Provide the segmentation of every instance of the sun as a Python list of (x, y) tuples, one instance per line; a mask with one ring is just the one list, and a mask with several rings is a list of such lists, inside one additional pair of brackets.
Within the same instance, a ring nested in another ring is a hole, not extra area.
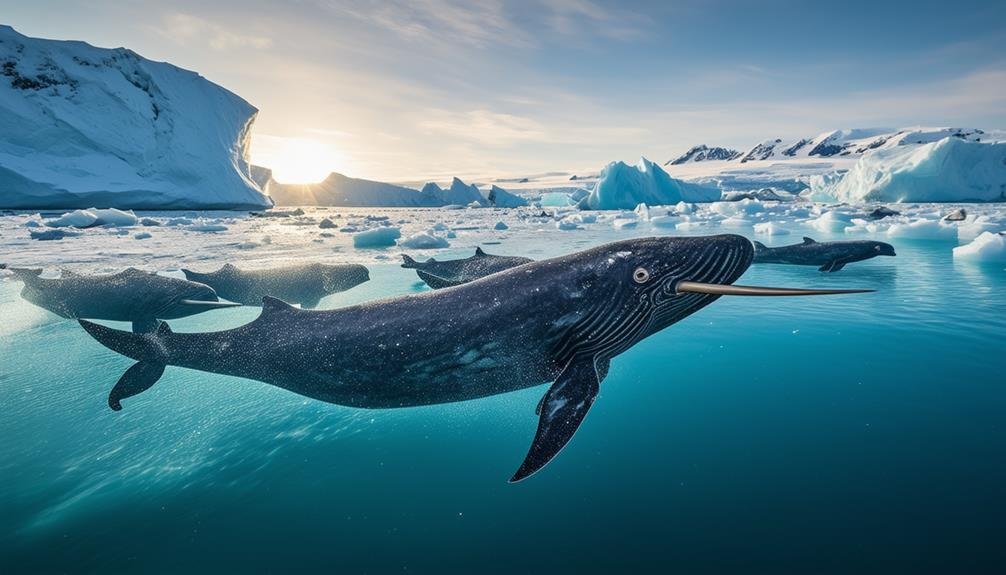
[(252, 142), (251, 157), (253, 164), (270, 168), (275, 181), (285, 184), (307, 184), (321, 182), (334, 171), (339, 171), (345, 157), (327, 143), (308, 138), (284, 137), (265, 135), (255, 135)]

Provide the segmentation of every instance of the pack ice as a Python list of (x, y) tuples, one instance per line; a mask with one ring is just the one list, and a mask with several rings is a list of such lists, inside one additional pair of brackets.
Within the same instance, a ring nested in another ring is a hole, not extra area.
[(250, 129), (258, 111), (243, 99), (194, 73), (166, 63), (152, 62), (125, 48), (101, 49), (82, 42), (34, 39), (0, 24), (0, 158), (0, 208), (60, 209), (65, 208), (115, 207), (125, 209), (255, 209), (271, 206), (271, 201), (251, 179), (247, 155)]

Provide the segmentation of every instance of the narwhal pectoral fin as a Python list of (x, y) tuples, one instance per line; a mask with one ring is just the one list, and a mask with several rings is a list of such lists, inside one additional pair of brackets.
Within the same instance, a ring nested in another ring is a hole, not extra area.
[(440, 289), (457, 285), (457, 282), (438, 276), (422, 270), (417, 270), (417, 275), (430, 287), (434, 289)]
[(117, 411), (122, 409), (121, 400), (138, 394), (150, 388), (161, 376), (165, 369), (165, 363), (146, 361), (140, 361), (128, 369), (120, 378), (109, 394), (108, 404), (111, 409)]
[(553, 459), (572, 437), (583, 420), (597, 395), (600, 383), (593, 359), (582, 359), (576, 358), (570, 362), (553, 384), (538, 406), (539, 423), (535, 438), (524, 461), (509, 482), (517, 482), (535, 473)]
[(825, 272), (836, 272), (841, 270), (845, 266), (846, 262), (840, 259), (836, 259), (826, 263), (819, 268), (818, 267), (818, 271)]

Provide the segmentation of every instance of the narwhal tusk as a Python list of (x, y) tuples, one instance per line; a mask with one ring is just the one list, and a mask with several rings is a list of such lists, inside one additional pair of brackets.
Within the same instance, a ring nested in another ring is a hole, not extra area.
[(764, 296), (799, 296), (867, 293), (875, 291), (868, 289), (805, 289), (783, 288), (704, 283), (688, 281), (679, 281), (676, 286), (676, 292), (681, 293), (697, 293), (717, 295)]
[(219, 301), (184, 300), (178, 302), (183, 305), (192, 306), (200, 306), (208, 309), (212, 309), (236, 307), (240, 307), (242, 304), (238, 303)]

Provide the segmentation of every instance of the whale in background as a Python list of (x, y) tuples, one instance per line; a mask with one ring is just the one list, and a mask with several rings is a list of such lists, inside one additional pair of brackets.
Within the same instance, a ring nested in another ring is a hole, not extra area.
[(416, 269), (417, 275), (428, 285), (434, 289), (439, 289), (459, 285), (533, 261), (529, 258), (517, 256), (500, 256), (488, 254), (477, 246), (474, 256), (462, 259), (439, 261), (432, 258), (424, 262), (419, 262), (404, 253), (402, 268)]
[(25, 300), (65, 318), (80, 318), (132, 322), (134, 332), (145, 332), (155, 330), (160, 320), (183, 318), (210, 310), (236, 306), (241, 304), (221, 302), (213, 289), (206, 285), (188, 280), (163, 276), (131, 268), (113, 275), (79, 275), (65, 270), (60, 278), (43, 278), (41, 269), (8, 268), (24, 285), (21, 295)]
[(870, 290), (796, 290), (731, 285), (752, 264), (752, 243), (739, 235), (630, 239), (547, 260), (530, 263), (453, 288), (370, 302), (334, 310), (310, 312), (267, 297), (259, 318), (239, 328), (211, 333), (175, 333), (164, 323), (152, 334), (130, 334), (82, 320), (83, 329), (105, 346), (137, 361), (118, 381), (107, 399), (112, 409), (121, 409), (121, 400), (150, 388), (170, 365), (258, 380), (321, 401), (363, 408), (395, 408), (462, 401), (510, 392), (552, 382), (538, 406), (539, 426), (526, 458), (510, 481), (520, 481), (543, 467), (568, 443), (591, 407), (607, 374), (610, 361), (640, 341), (711, 304), (722, 295), (816, 295)]
[(369, 280), (369, 272), (365, 266), (357, 264), (345, 264), (333, 265), (312, 263), (259, 270), (242, 270), (231, 264), (226, 264), (215, 272), (201, 273), (186, 269), (181, 270), (188, 279), (210, 285), (222, 298), (246, 305), (259, 306), (265, 296), (270, 296), (292, 304), (299, 304), (305, 308), (316, 308), (322, 298), (335, 293), (345, 291)]
[(754, 263), (777, 263), (797, 265), (812, 265), (819, 266), (819, 272), (837, 272), (850, 263), (866, 260), (878, 256), (896, 256), (893, 246), (884, 242), (863, 240), (852, 241), (818, 242), (808, 237), (803, 237), (803, 243), (771, 248), (755, 240)]

